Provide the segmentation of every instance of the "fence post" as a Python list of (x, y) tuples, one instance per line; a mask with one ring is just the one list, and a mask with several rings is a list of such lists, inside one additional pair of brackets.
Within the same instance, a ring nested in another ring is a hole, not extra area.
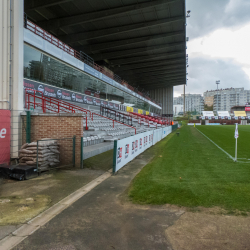
[(83, 137), (81, 137), (81, 164), (80, 168), (83, 169), (83, 148), (84, 146), (83, 141)]
[(76, 137), (74, 134), (73, 139), (73, 154), (72, 158), (74, 159), (72, 159), (73, 163), (73, 167), (75, 167), (75, 147)]
[(114, 141), (113, 157), (113, 174), (115, 174), (116, 170), (116, 165), (117, 151), (117, 140)]
[(30, 111), (26, 111), (27, 115), (26, 116), (26, 143), (31, 143), (31, 120)]

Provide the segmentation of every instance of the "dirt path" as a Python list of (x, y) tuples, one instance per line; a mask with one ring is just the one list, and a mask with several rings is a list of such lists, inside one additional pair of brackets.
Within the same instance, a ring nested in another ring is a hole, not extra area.
[(174, 250), (242, 250), (250, 250), (250, 217), (235, 216), (217, 215), (211, 215), (204, 213), (198, 213), (186, 212), (176, 221), (174, 225), (165, 230), (167, 237), (170, 241)]

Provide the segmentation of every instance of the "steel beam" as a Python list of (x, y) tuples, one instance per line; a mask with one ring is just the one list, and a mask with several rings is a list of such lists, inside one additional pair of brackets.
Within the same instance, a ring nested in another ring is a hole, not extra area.
[(130, 79), (134, 79), (134, 80), (143, 78), (147, 77), (156, 76), (164, 75), (167, 76), (176, 74), (180, 74), (187, 75), (185, 74), (187, 73), (182, 70), (175, 69), (172, 71), (168, 71), (164, 70), (160, 71), (154, 71), (146, 73), (141, 73), (137, 74), (137, 73), (131, 75), (127, 75), (126, 80)]
[(28, 0), (24, 1), (24, 11), (29, 11), (38, 9), (43, 8), (49, 7), (55, 5), (61, 4), (66, 2), (73, 1), (71, 0)]
[[(175, 81), (171, 82), (160, 82), (156, 84), (152, 84), (152, 86), (146, 87), (145, 88), (144, 86), (145, 90), (149, 90), (158, 88), (162, 88), (172, 86), (182, 85), (184, 84), (183, 81)], [(141, 86), (143, 87), (143, 85)]]
[(143, 63), (138, 64), (138, 63), (127, 65), (122, 66), (122, 67), (119, 71), (116, 67), (117, 70), (114, 71), (119, 72), (121, 71), (121, 73), (125, 71), (136, 70), (142, 70), (140, 69), (146, 70), (147, 68), (151, 68), (155, 66), (159, 67), (164, 66), (168, 66), (174, 64), (181, 64), (187, 61), (186, 60), (184, 57), (182, 57), (180, 58), (169, 59), (162, 61), (153, 61), (153, 60), (149, 62)]
[(176, 2), (180, 0), (156, 0), (154, 1), (134, 4), (115, 8), (98, 11), (89, 13), (87, 13), (76, 15), (61, 18), (51, 19), (52, 20), (38, 22), (38, 26), (46, 27), (46, 30), (57, 30), (57, 29), (71, 26), (81, 24), (98, 21), (116, 17), (126, 14), (130, 14), (137, 11), (158, 6), (164, 5)]
[(175, 22), (182, 20), (184, 23), (184, 19), (185, 20), (183, 16), (178, 16), (176, 17), (166, 18), (158, 20), (153, 21), (145, 22), (117, 27), (104, 29), (93, 31), (85, 32), (81, 33), (71, 34), (60, 36), (58, 38), (66, 43), (78, 42), (83, 41), (105, 37), (112, 36), (132, 31), (137, 31), (143, 29), (160, 25), (165, 24), (167, 24)]
[(122, 47), (128, 45), (135, 45), (143, 43), (147, 43), (150, 41), (152, 41), (164, 38), (173, 37), (181, 35), (183, 36), (183, 39), (186, 39), (185, 38), (182, 31), (178, 31), (176, 32), (169, 32), (156, 35), (147, 36), (134, 38), (120, 40), (116, 41), (112, 41), (103, 43), (87, 45), (85, 46), (79, 46), (74, 48), (77, 50), (90, 51), (93, 53), (104, 50), (107, 50)]
[(147, 85), (151, 83), (152, 82), (160, 81), (165, 80), (181, 80), (183, 79), (184, 81), (185, 77), (186, 76), (182, 77), (184, 76), (177, 76), (175, 77), (167, 77), (149, 78), (144, 80), (136, 81), (135, 82), (135, 83), (140, 85), (141, 84)]
[(184, 76), (184, 77), (187, 75), (182, 73), (184, 72), (175, 72), (167, 74), (164, 72), (162, 72), (157, 74), (151, 75), (138, 75), (130, 78), (134, 80), (134, 81), (143, 80), (149, 79), (152, 78), (165, 77), (180, 76)]
[[(172, 56), (178, 56), (184, 53), (184, 51), (174, 51), (176, 52), (171, 52), (163, 54), (163, 53), (156, 54), (148, 56), (144, 56), (132, 57), (121, 59), (110, 60), (111, 65), (116, 65), (129, 64), (138, 62), (145, 61), (153, 59), (159, 59), (164, 60), (162, 59), (168, 58)], [(173, 60), (175, 59), (174, 57)]]
[(113, 52), (109, 52), (105, 53), (95, 54), (92, 56), (95, 61), (108, 59), (119, 58), (130, 55), (136, 55), (140, 53), (148, 52), (166, 49), (168, 48), (172, 48), (176, 46), (185, 46), (185, 42), (180, 42), (176, 43), (171, 43), (162, 45), (158, 45), (146, 47), (138, 48), (134, 49), (117, 51)]
[(150, 86), (151, 87), (155, 89), (157, 87), (159, 87), (159, 85), (170, 85), (174, 86), (176, 84), (177, 86), (177, 83), (182, 83), (183, 85), (183, 80), (179, 79), (180, 80), (176, 79), (178, 80), (160, 80), (156, 82), (151, 81), (151, 82), (146, 84), (142, 84), (142, 83), (138, 85), (142, 88), (147, 88), (147, 90)]
[(183, 66), (183, 72), (186, 67), (185, 64), (178, 64), (178, 63), (176, 64), (169, 65), (163, 66), (165, 65), (159, 66), (151, 67), (139, 69), (134, 70), (130, 70), (130, 71), (123, 74), (119, 72), (119, 74), (116, 71), (115, 73), (119, 75), (129, 75), (138, 74), (142, 73), (155, 72), (164, 70), (168, 70), (172, 71), (170, 70), (182, 69)]

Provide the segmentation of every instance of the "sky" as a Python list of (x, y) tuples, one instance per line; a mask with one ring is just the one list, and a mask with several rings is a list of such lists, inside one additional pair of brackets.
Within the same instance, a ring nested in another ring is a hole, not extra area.
[[(188, 74), (187, 79), (186, 93), (201, 94), (207, 90), (216, 89), (216, 80), (220, 80), (219, 88), (242, 87), (249, 90), (250, 88), (250, 0), (186, 0), (187, 10), (191, 10), (191, 17), (187, 19), (187, 37), (189, 37), (189, 42), (187, 42), (188, 66), (187, 70)], [(174, 96), (178, 96), (183, 93), (183, 85), (174, 87)]]

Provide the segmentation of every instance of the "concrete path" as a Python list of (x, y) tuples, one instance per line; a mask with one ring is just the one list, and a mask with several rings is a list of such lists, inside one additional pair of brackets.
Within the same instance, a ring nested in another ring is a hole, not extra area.
[(164, 250), (171, 250), (172, 248), (165, 234), (165, 230), (175, 222), (179, 218), (182, 213), (180, 210), (172, 211), (160, 206), (151, 207), (134, 205), (124, 201), (123, 194), (136, 174), (148, 163), (150, 157), (145, 153), (126, 166), (116, 175), (108, 178), (74, 203), (68, 207), (46, 224), (42, 226), (34, 233), (28, 237), (13, 249), (45, 250), (57, 250), (61, 249), (70, 250), (107, 250), (111, 250), (115, 249), (124, 250)]

